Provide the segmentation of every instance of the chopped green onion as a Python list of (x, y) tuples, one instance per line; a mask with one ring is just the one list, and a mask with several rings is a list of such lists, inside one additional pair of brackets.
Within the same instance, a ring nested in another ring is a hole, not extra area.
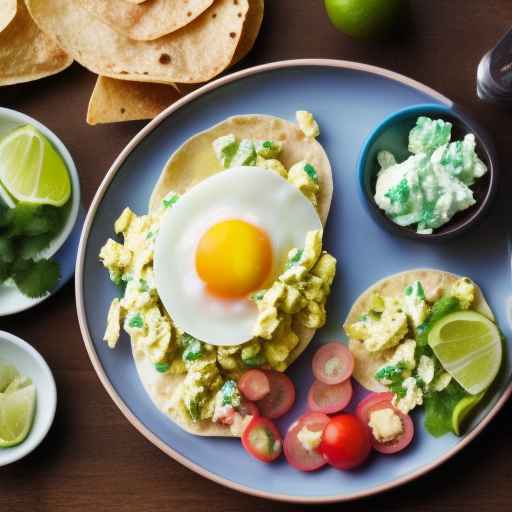
[(175, 194), (168, 199), (163, 199), (163, 204), (165, 208), (168, 208), (175, 204), (178, 200), (179, 199), (179, 195)]
[(309, 177), (312, 181), (316, 182), (318, 181), (318, 177), (316, 169), (310, 164), (308, 163), (304, 165), (304, 171)]
[(159, 362), (154, 365), (156, 370), (161, 373), (165, 373), (169, 370), (170, 366), (167, 362)]
[(144, 322), (142, 316), (138, 313), (137, 313), (131, 317), (129, 321), (129, 326), (133, 328), (141, 328), (144, 326)]

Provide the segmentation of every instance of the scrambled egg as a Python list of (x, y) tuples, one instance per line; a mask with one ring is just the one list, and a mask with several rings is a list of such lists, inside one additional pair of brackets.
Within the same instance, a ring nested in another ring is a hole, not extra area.
[(454, 283), (450, 291), (450, 295), (458, 299), (462, 309), (469, 309), (474, 301), (475, 297), (475, 286), (473, 282), (468, 278), (461, 278)]
[(316, 138), (320, 135), (320, 131), (319, 126), (313, 116), (310, 112), (301, 110), (296, 112), (296, 117), (297, 123), (299, 127), (306, 137)]
[(292, 331), (292, 316), (296, 315), (297, 320), (302, 323), (305, 327), (317, 329), (325, 324), (326, 318), (325, 303), (335, 276), (336, 260), (326, 252), (322, 253), (322, 230), (309, 231), (306, 237), (304, 249), (292, 249), (289, 254), (285, 270), (272, 285), (269, 289), (259, 292), (254, 298), (259, 310), (258, 320), (254, 332), (254, 336), (269, 340), (264, 345), (264, 353), (270, 366), (278, 370), (286, 368), (289, 355), (299, 342), (299, 337)]
[(392, 408), (384, 408), (370, 413), (369, 422), (368, 424), (372, 431), (374, 438), (381, 443), (385, 443), (393, 441), (403, 433), (403, 426), (399, 415), (394, 412)]
[(418, 385), (417, 380), (413, 377), (409, 377), (404, 380), (402, 384), (402, 388), (406, 391), (405, 396), (401, 397), (397, 395), (393, 398), (393, 405), (397, 407), (399, 410), (405, 414), (407, 414), (418, 405), (423, 405), (423, 391)]
[(430, 311), (430, 308), (426, 302), (424, 289), (419, 281), (416, 281), (405, 288), (404, 292), (403, 309), (412, 321), (413, 326), (417, 327), (423, 323), (427, 317)]
[(316, 207), (318, 202), (317, 198), (319, 190), (318, 177), (316, 170), (312, 165), (305, 161), (300, 161), (292, 166), (289, 170), (288, 175), (288, 181), (298, 188), (309, 201)]
[(320, 445), (323, 432), (322, 430), (316, 431), (311, 431), (305, 425), (297, 434), (297, 438), (302, 445), (306, 451), (312, 451), (316, 449)]

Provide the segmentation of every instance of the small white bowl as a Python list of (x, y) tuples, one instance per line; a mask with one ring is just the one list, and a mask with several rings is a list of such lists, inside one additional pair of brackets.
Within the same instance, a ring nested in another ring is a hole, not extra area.
[[(0, 107), (0, 139), (17, 127), (29, 124), (33, 126), (47, 138), (63, 158), (69, 173), (72, 188), (71, 204), (69, 213), (63, 228), (57, 237), (53, 239), (48, 248), (41, 252), (40, 256), (47, 258), (54, 256), (63, 245), (71, 233), (76, 223), (80, 205), (80, 186), (77, 169), (69, 152), (62, 142), (53, 132), (36, 120), (22, 113), (9, 109)], [(0, 317), (25, 310), (45, 300), (50, 294), (41, 298), (33, 299), (26, 297), (14, 286), (0, 285)]]
[(4, 331), (0, 331), (0, 361), (14, 365), (22, 375), (31, 379), (36, 389), (36, 408), (32, 427), (26, 439), (19, 445), (9, 448), (0, 448), (0, 467), (16, 461), (24, 457), (35, 449), (45, 437), (53, 422), (56, 410), (57, 398), (56, 385), (50, 369), (41, 355), (31, 345), (19, 338)]

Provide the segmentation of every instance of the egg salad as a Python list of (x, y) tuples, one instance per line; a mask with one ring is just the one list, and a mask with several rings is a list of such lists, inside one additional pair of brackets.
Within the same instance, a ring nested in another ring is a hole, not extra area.
[(377, 441), (386, 443), (402, 434), (398, 412), (406, 415), (418, 406), (426, 405), (426, 428), (436, 436), (455, 428), (450, 424), (454, 410), (461, 401), (476, 397), (475, 405), (494, 379), (501, 363), (501, 339), (492, 314), (477, 286), (468, 278), (442, 272), (425, 270), (406, 272), (379, 282), (358, 299), (344, 325), (356, 364), (354, 376), (365, 387), (374, 391), (388, 391), (392, 393), (392, 408), (376, 411), (369, 418), (369, 425)]
[[(314, 331), (326, 323), (326, 304), (336, 272), (336, 259), (323, 249), (323, 228), (316, 209), (321, 192), (321, 184), (315, 166), (307, 161), (299, 161), (287, 168), (279, 157), (287, 148), (283, 141), (238, 138), (233, 132), (214, 139), (211, 147), (224, 170), (204, 180), (185, 193), (167, 192), (159, 206), (146, 215), (137, 215), (127, 207), (113, 225), (117, 240), (109, 239), (101, 249), (99, 256), (111, 279), (122, 291), (110, 304), (104, 338), (111, 348), (115, 347), (123, 329), (130, 337), (134, 350), (144, 353), (159, 374), (179, 377), (175, 406), (193, 422), (230, 420), (230, 424), (240, 427), (240, 417), (232, 417), (245, 406), (237, 384), (243, 373), (252, 368), (271, 369), (283, 373), (302, 350)], [(282, 210), (289, 214), (279, 219)]]

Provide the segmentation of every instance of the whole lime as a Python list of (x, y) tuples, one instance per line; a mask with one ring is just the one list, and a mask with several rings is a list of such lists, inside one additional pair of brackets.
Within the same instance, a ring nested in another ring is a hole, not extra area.
[(324, 0), (326, 10), (329, 17), (334, 26), (339, 30), (351, 36), (359, 38), (367, 38), (381, 35), (390, 29), (399, 16), (401, 8), (403, 5), (403, 0)]

